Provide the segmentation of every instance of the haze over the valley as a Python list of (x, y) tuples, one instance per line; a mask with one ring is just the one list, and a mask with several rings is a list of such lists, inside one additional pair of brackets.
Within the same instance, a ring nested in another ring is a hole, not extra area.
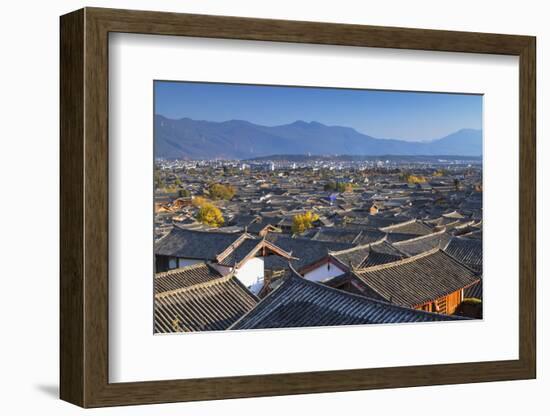
[(195, 120), (189, 118), (171, 119), (156, 114), (154, 127), (155, 141), (155, 157), (169, 159), (247, 159), (272, 155), (364, 155), (368, 156), (387, 155), (435, 155), (458, 156), (482, 156), (482, 131), (474, 129), (462, 129), (435, 140), (414, 142), (401, 140), (397, 137), (393, 139), (383, 139), (372, 137), (347, 126), (329, 126), (316, 122), (296, 121), (292, 123), (278, 126), (264, 126), (241, 120), (233, 120), (222, 122)]

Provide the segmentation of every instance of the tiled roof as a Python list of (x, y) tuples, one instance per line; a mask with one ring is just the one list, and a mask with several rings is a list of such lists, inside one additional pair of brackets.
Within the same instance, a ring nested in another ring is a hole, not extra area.
[(185, 332), (222, 330), (226, 329), (256, 305), (258, 300), (237, 278), (230, 274), (229, 275), (178, 289), (155, 294), (154, 327), (155, 333)]
[(396, 225), (402, 223), (407, 223), (411, 219), (403, 216), (392, 216), (386, 217), (378, 215), (367, 215), (369, 227), (377, 228), (388, 227), (386, 226)]
[[(230, 234), (211, 231), (200, 231), (175, 228), (166, 236), (157, 241), (155, 245), (155, 254), (169, 256), (216, 262), (228, 266), (235, 266), (243, 260), (253, 251), (258, 249), (261, 245), (263, 240), (246, 233), (242, 234)], [(291, 256), (271, 243), (267, 242), (265, 245), (272, 251), (286, 258)]]
[(381, 231), (389, 233), (413, 234), (420, 235), (424, 235), (429, 234), (433, 232), (432, 228), (425, 224), (417, 220), (410, 220), (410, 221), (385, 227), (380, 228)]
[(424, 253), (395, 262), (353, 271), (353, 273), (363, 285), (389, 302), (404, 306), (413, 307), (429, 302), (476, 283), (479, 279), (475, 272), (439, 249), (435, 249)]
[(461, 262), (465, 264), (479, 273), (482, 273), (483, 257), (483, 249), (482, 240), (458, 237), (453, 237), (448, 243), (445, 248), (445, 252)]
[[(329, 251), (335, 251), (347, 249), (354, 246), (348, 243), (330, 242), (319, 241), (301, 238), (293, 238), (286, 235), (275, 233), (268, 233), (266, 239), (290, 254), (296, 259), (292, 261), (292, 266), (298, 270), (304, 267), (320, 260), (327, 255)], [(267, 258), (266, 263), (269, 269), (269, 258)]]
[(401, 259), (406, 256), (384, 240), (376, 243), (354, 247), (350, 249), (330, 252), (330, 255), (338, 260), (343, 265), (360, 268), (374, 265), (383, 264)]
[(379, 265), (385, 264), (397, 261), (403, 259), (404, 257), (403, 255), (399, 255), (382, 252), (378, 252), (376, 248), (370, 252), (363, 262), (359, 264), (359, 268), (364, 268)]
[(210, 281), (222, 277), (222, 275), (215, 269), (205, 263), (197, 263), (197, 264), (175, 269), (166, 272), (156, 273), (154, 281), (154, 288), (156, 293), (185, 288)]
[(447, 213), (441, 215), (446, 218), (450, 218), (457, 219), (464, 218), (464, 216), (457, 211), (456, 210), (451, 212)]
[(348, 243), (352, 244), (357, 237), (361, 234), (360, 230), (351, 229), (333, 228), (329, 228), (327, 229), (320, 229), (312, 236), (311, 240)]
[(404, 233), (396, 232), (391, 232), (393, 233), (388, 233), (386, 236), (386, 240), (391, 243), (395, 243), (403, 241), (415, 239), (416, 238), (420, 236), (417, 234)]
[(354, 267), (360, 266), (370, 253), (371, 249), (369, 245), (360, 246), (354, 247), (350, 249), (338, 251), (330, 252), (330, 255), (344, 265)]
[(253, 309), (236, 322), (230, 329), (238, 330), (243, 329), (281, 328), (350, 325), (375, 324), (414, 322), (449, 321), (461, 319), (456, 317), (431, 313), (397, 306), (358, 295), (353, 294), (329, 287), (319, 283), (309, 281), (293, 272), (284, 282), (267, 296)]
[(354, 242), (354, 244), (361, 245), (375, 243), (385, 238), (386, 234), (378, 230), (374, 229), (363, 229), (359, 235)]
[(264, 239), (250, 238), (248, 237), (236, 243), (227, 251), (218, 257), (218, 263), (227, 266), (239, 266), (241, 262), (249, 256), (254, 255), (261, 250), (279, 256), (287, 261), (291, 258), (291, 255), (278, 247), (274, 244)]
[(445, 248), (451, 238), (444, 230), (436, 233), (421, 236), (411, 239), (393, 243), (395, 247), (411, 256), (412, 256), (437, 248), (441, 249)]
[(222, 259), (220, 259), (219, 263), (228, 266), (233, 266), (237, 264), (243, 260), (248, 254), (256, 248), (261, 241), (262, 240), (247, 238), (242, 241), (239, 245), (226, 256)]
[(206, 260), (215, 260), (217, 255), (241, 238), (243, 234), (191, 230), (174, 227), (169, 234), (159, 240), (155, 245), (155, 254), (168, 256)]
[(384, 239), (385, 233), (372, 229), (373, 230), (357, 227), (336, 227), (334, 228), (323, 228), (315, 232), (311, 239), (319, 241), (325, 241), (347, 243), (358, 245), (362, 245), (371, 243)]
[(247, 231), (252, 233), (257, 234), (265, 228), (269, 226), (276, 227), (280, 221), (269, 218), (262, 218), (262, 219), (249, 225), (248, 224)]
[(248, 226), (255, 221), (256, 221), (260, 218), (256, 215), (244, 214), (238, 214), (231, 218), (230, 224), (235, 225), (243, 227)]
[(477, 231), (472, 231), (465, 234), (462, 234), (460, 237), (464, 238), (480, 240), (482, 239), (482, 230), (475, 230)]
[(479, 282), (469, 287), (464, 290), (464, 298), (476, 298), (482, 300), (483, 298), (483, 289), (482, 280), (479, 281)]

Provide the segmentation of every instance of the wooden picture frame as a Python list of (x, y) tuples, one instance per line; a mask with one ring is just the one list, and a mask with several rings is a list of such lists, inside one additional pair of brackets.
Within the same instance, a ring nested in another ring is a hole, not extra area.
[[(536, 235), (535, 64), (536, 42), (534, 37), (523, 36), (275, 20), (91, 8), (84, 8), (61, 17), (61, 92), (61, 131), (60, 298), (60, 395), (62, 399), (83, 407), (92, 407), (312, 393), (525, 379), (536, 378), (536, 298), (535, 293)], [(123, 383), (109, 383), (108, 376), (108, 42), (109, 32), (114, 32), (337, 45), (510, 55), (519, 56), (520, 182), (519, 319), (519, 359), (515, 360), (298, 373)]]

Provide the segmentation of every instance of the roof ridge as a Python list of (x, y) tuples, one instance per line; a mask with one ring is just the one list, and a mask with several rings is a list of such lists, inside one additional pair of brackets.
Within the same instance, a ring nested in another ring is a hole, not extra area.
[(370, 251), (370, 247), (372, 243), (366, 243), (368, 244), (359, 245), (345, 249), (341, 250), (337, 250), (333, 251), (329, 250), (327, 254), (332, 255), (337, 255), (344, 254), (358, 250), (368, 248)]
[(423, 252), (414, 256), (409, 257), (393, 262), (380, 265), (377, 265), (355, 270), (354, 272), (363, 273), (380, 270), (390, 268), (409, 263), (414, 261), (434, 254), (439, 251), (443, 252), (439, 248), (436, 248)]
[(239, 263), (235, 265), (236, 267), (241, 265), (240, 264), (246, 259), (247, 259), (250, 254), (250, 253), (255, 252), (260, 249), (260, 248), (265, 247), (269, 248), (274, 251), (279, 251), (281, 252), (289, 258), (296, 259), (296, 258), (292, 256), (292, 253), (282, 249), (282, 248), (267, 240), (266, 241), (265, 236), (263, 239), (259, 239), (257, 240), (258, 242), (250, 251)]
[(443, 254), (462, 267), (467, 269), (475, 275), (477, 276), (478, 273), (467, 265), (456, 258), (449, 253), (443, 250), (440, 250)]
[(210, 269), (210, 266), (205, 262), (201, 262), (193, 264), (192, 264), (162, 272), (159, 272), (155, 273), (155, 279), (158, 278), (169, 275), (180, 273), (186, 271), (195, 269), (201, 267), (206, 267)]
[(187, 292), (194, 290), (208, 288), (219, 284), (224, 283), (230, 280), (234, 277), (234, 273), (228, 273), (227, 275), (204, 282), (189, 286), (181, 288), (174, 289), (167, 291), (162, 292), (155, 294), (155, 299), (161, 299), (175, 294)]
[(369, 252), (369, 256), (373, 254), (376, 254), (390, 256), (402, 258), (407, 257), (407, 256), (397, 249), (395, 253), (389, 253), (381, 251), (378, 251), (375, 246), (374, 249), (373, 247)]
[(180, 231), (188, 232), (193, 233), (212, 234), (225, 235), (229, 236), (234, 235), (244, 235), (249, 233), (232, 233), (220, 231), (213, 231), (210, 229), (206, 230), (202, 229), (195, 229), (183, 228), (179, 225), (178, 224), (174, 224), (173, 229)]
[(261, 239), (256, 238), (252, 236), (246, 232), (241, 234), (237, 239), (230, 244), (221, 252), (216, 256), (216, 261), (220, 262), (241, 246), (246, 240), (254, 240), (261, 241)]
[(418, 220), (415, 218), (413, 219), (399, 223), (394, 224), (382, 227), (379, 227), (380, 232), (381, 231), (385, 231), (387, 229), (391, 229), (400, 226), (411, 224), (414, 222), (416, 222)]
[(454, 210), (450, 212), (442, 213), (441, 216), (451, 215), (456, 214), (458, 214), (464, 217), (458, 210), (454, 209)]
[(282, 282), (275, 288), (268, 293), (265, 297), (261, 298), (254, 308), (253, 308), (247, 312), (238, 319), (231, 325), (230, 325), (228, 329), (232, 329), (235, 326), (241, 321), (248, 317), (255, 308), (262, 303), (266, 303), (273, 295), (279, 289), (289, 282), (292, 277), (296, 274), (301, 277), (295, 270), (289, 262), (288, 264), (291, 272), (291, 275), (287, 277), (286, 276), (282, 278)]
[(478, 240), (465, 237), (466, 236), (470, 234), (475, 232), (479, 232), (479, 230), (475, 231), (473, 231), (468, 233), (457, 235), (452, 236), (450, 240), (450, 242), (454, 240), (458, 240), (463, 242), (467, 242), (480, 243), (481, 245), (481, 240)]
[(391, 243), (384, 239), (383, 243), (387, 244), (386, 245), (400, 253), (403, 257), (410, 257), (409, 254), (408, 254), (397, 247), (396, 247), (394, 243)]
[(465, 227), (473, 226), (473, 225), (475, 222), (475, 220), (469, 219), (469, 220), (463, 223), (460, 223), (457, 227), (456, 225), (455, 229), (467, 228)]
[[(441, 314), (426, 311), (418, 310), (386, 301), (372, 298), (358, 294), (335, 288), (324, 284), (319, 282), (311, 281), (307, 279), (302, 276), (291, 267), (291, 272), (294, 272), (287, 279), (287, 281), (291, 279), (296, 279), (304, 284), (312, 286), (324, 290), (342, 295), (351, 297), (363, 302), (371, 302), (384, 305), (396, 309), (403, 310), (441, 316)], [(269, 294), (276, 292), (275, 291), (284, 285), (282, 284)]]
[(443, 229), (442, 230), (434, 232), (429, 234), (423, 235), (410, 239), (400, 241), (393, 243), (394, 246), (398, 246), (407, 243), (420, 240), (425, 238), (437, 236), (444, 233), (447, 230)]

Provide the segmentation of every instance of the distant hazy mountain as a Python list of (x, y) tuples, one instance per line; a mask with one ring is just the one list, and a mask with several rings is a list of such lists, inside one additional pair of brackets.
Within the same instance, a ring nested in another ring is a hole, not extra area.
[(478, 156), (482, 154), (482, 134), (480, 130), (463, 129), (440, 139), (429, 142), (411, 142), (394, 139), (379, 139), (360, 133), (350, 127), (327, 126), (317, 122), (298, 121), (286, 125), (270, 127), (258, 125), (246, 121), (236, 120), (221, 122), (198, 121), (187, 118), (175, 120), (158, 115), (155, 118), (155, 157), (171, 159), (210, 159), (214, 158), (245, 159), (270, 155), (322, 154), (329, 155), (341, 154), (354, 155), (449, 155)]

